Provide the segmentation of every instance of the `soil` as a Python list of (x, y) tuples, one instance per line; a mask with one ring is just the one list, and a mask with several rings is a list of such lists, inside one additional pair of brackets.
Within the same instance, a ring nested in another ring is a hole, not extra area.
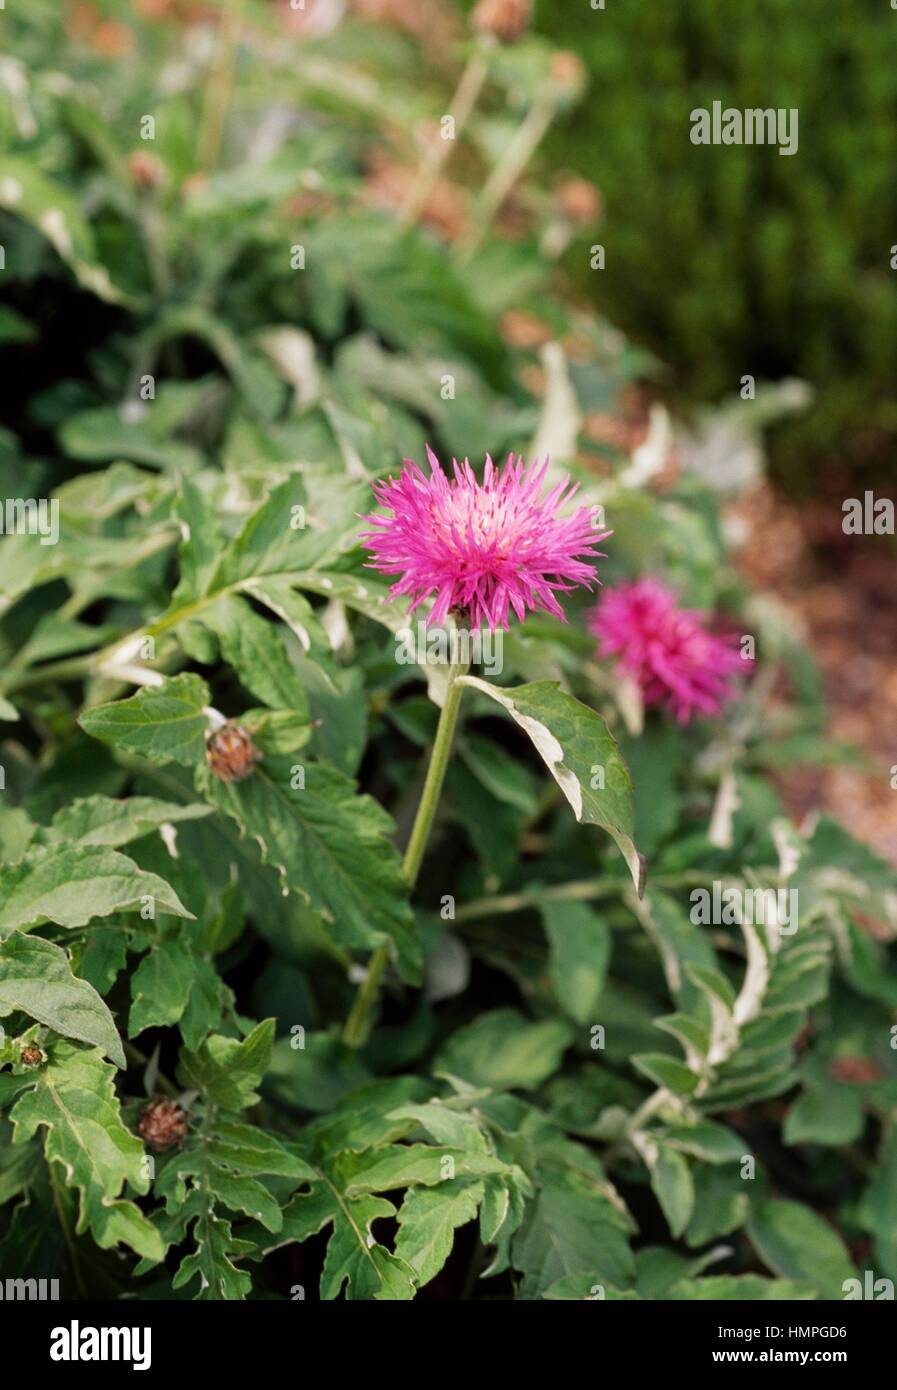
[(897, 864), (897, 787), (892, 787), (892, 769), (897, 763), (897, 554), (892, 536), (846, 536), (842, 530), (842, 498), (833, 497), (809, 504), (789, 502), (766, 482), (754, 487), (731, 508), (746, 528), (747, 539), (735, 556), (739, 569), (754, 587), (774, 593), (793, 616), (801, 622), (822, 674), (830, 707), (831, 735), (858, 746), (873, 766), (849, 765), (790, 769), (779, 774), (779, 787), (791, 814), (799, 819), (812, 809), (827, 809), (858, 838), (867, 842), (893, 864)]

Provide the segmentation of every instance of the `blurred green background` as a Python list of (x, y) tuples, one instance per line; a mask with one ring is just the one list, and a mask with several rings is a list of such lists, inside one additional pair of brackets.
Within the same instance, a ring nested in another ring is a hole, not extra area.
[[(897, 13), (883, 0), (607, 0), (605, 10), (593, 10), (588, 0), (536, 0), (536, 26), (573, 49), (587, 62), (592, 83), (587, 98), (551, 134), (548, 159), (574, 167), (600, 187), (606, 211), (600, 237), (606, 248), (607, 270), (592, 274), (582, 246), (568, 257), (568, 265), (607, 316), (670, 364), (674, 392), (685, 402), (720, 398), (738, 390), (742, 374), (774, 380), (797, 375), (816, 387), (815, 407), (779, 429), (772, 443), (777, 476), (797, 490), (851, 473), (869, 481), (892, 473), (897, 414), (893, 385), (897, 354), (897, 271), (890, 265), (897, 232)], [(716, 101), (732, 107), (795, 107), (799, 110), (800, 151), (789, 159), (768, 146), (693, 146), (689, 139), (691, 110)]]

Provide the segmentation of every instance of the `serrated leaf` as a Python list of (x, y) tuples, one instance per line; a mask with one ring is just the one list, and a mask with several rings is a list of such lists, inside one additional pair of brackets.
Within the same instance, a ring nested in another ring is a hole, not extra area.
[(142, 870), (130, 859), (114, 850), (98, 847), (60, 847), (33, 849), (17, 864), (0, 868), (0, 940), (16, 929), (50, 921), (66, 927), (81, 927), (96, 917), (105, 917), (115, 912), (138, 911), (152, 900), (154, 910), (192, 919), (192, 914), (185, 908), (169, 885), (156, 875)]
[(204, 710), (209, 705), (210, 695), (206, 683), (194, 674), (183, 674), (165, 679), (160, 686), (143, 687), (129, 699), (95, 707), (81, 715), (79, 723), (88, 734), (126, 752), (136, 753), (152, 762), (162, 764), (173, 761), (189, 766), (202, 762), (205, 755), (205, 735), (208, 723)]
[(386, 1198), (365, 1194), (350, 1200), (322, 1173), (311, 1192), (293, 1197), (283, 1212), (283, 1226), (277, 1240), (267, 1240), (264, 1233), (250, 1227), (252, 1238), (259, 1236), (261, 1249), (270, 1249), (294, 1241), (300, 1243), (328, 1227), (332, 1227), (320, 1283), (321, 1299), (330, 1301), (339, 1297), (345, 1288), (345, 1298), (353, 1300), (409, 1301), (416, 1293), (414, 1269), (373, 1240), (371, 1224), (380, 1217), (395, 1218), (397, 1209)]
[(485, 1191), (482, 1183), (465, 1184), (451, 1180), (434, 1189), (413, 1187), (406, 1195), (397, 1215), (399, 1228), (395, 1245), (395, 1255), (413, 1268), (419, 1286), (425, 1285), (437, 1275), (451, 1254), (455, 1230), (475, 1219)]
[(189, 604), (205, 593), (207, 584), (214, 570), (221, 547), (221, 536), (216, 515), (211, 505), (195, 481), (188, 476), (182, 476), (174, 508), (174, 514), (180, 526), (182, 538), (178, 553), (180, 580), (172, 601), (184, 605)]
[(367, 499), (365, 487), (331, 475), (328, 487), (334, 499), (345, 496), (345, 507), (341, 509), (345, 525), (303, 525), (310, 504), (307, 484), (303, 474), (294, 472), (282, 483), (272, 488), (265, 500), (246, 521), (241, 532), (225, 550), (210, 581), (208, 592), (212, 594), (254, 577), (277, 575), (288, 576), (298, 571), (308, 571), (334, 565), (357, 540), (357, 515)]
[(624, 1288), (632, 1282), (634, 1263), (621, 1216), (607, 1198), (588, 1187), (573, 1174), (546, 1179), (511, 1244), (511, 1264), (525, 1275), (518, 1295), (525, 1299), (539, 1298), (552, 1285), (565, 1276), (584, 1272), (597, 1273), (600, 1282)]
[(58, 945), (33, 936), (16, 933), (0, 945), (0, 1015), (18, 1009), (63, 1036), (97, 1046), (119, 1067), (125, 1067), (124, 1051), (110, 1011), (94, 988), (88, 982), (73, 975), (68, 956)]
[(19, 1097), (11, 1112), (17, 1143), (25, 1143), (42, 1128), (47, 1162), (60, 1168), (65, 1183), (76, 1188), (80, 1195), (78, 1235), (89, 1229), (100, 1248), (107, 1249), (119, 1243), (127, 1244), (145, 1259), (156, 1263), (164, 1257), (166, 1247), (158, 1231), (133, 1203), (119, 1197), (126, 1181), (140, 1194), (150, 1187), (145, 1173), (143, 1144), (122, 1125), (114, 1084), (115, 1067), (103, 1060), (101, 1051), (59, 1039), (48, 1044), (49, 1060), (36, 1075), (25, 1077), (29, 1088)]
[(108, 993), (126, 962), (129, 939), (127, 929), (105, 926), (99, 929), (91, 930), (77, 968), (79, 975), (90, 983), (102, 997)]
[(285, 649), (281, 629), (262, 617), (239, 595), (227, 595), (206, 606), (200, 615), (202, 623), (213, 631), (220, 641), (222, 656), (234, 669), (242, 685), (258, 699), (274, 709), (288, 709), (304, 717), (308, 714), (308, 701), (305, 691)]
[(217, 1035), (210, 1036), (195, 1052), (182, 1051), (177, 1074), (186, 1086), (195, 1087), (207, 1101), (229, 1111), (241, 1111), (257, 1101), (256, 1089), (270, 1062), (276, 1021), (269, 1019), (259, 1023), (243, 1040)]
[(397, 1145), (393, 1144), (361, 1152), (352, 1151), (341, 1154), (331, 1163), (331, 1171), (341, 1190), (352, 1198), (365, 1192), (383, 1192), (405, 1187), (438, 1185), (456, 1177), (474, 1177), (500, 1173), (509, 1176), (523, 1176), (499, 1159), (488, 1153), (439, 1148), (424, 1144)]
[(135, 970), (131, 978), (132, 1003), (128, 1023), (128, 1037), (135, 1037), (148, 1027), (166, 1027), (176, 1023), (184, 1012), (192, 988), (195, 959), (188, 945), (179, 939), (166, 939), (154, 945)]
[(76, 800), (56, 813), (50, 825), (43, 833), (43, 840), (48, 843), (67, 842), (71, 844), (94, 845), (116, 848), (135, 840), (167, 823), (174, 824), (211, 815), (211, 808), (202, 804), (186, 805), (140, 796), (120, 800), (100, 795)]
[(186, 1287), (198, 1275), (201, 1285), (196, 1296), (199, 1301), (218, 1300), (243, 1300), (251, 1290), (251, 1277), (234, 1264), (232, 1256), (253, 1254), (253, 1246), (234, 1238), (231, 1223), (219, 1217), (205, 1200), (202, 1193), (198, 1191), (190, 1194), (179, 1216), (181, 1232), (193, 1219), (193, 1235), (196, 1245), (195, 1250), (184, 1258), (172, 1280), (172, 1289)]
[(577, 821), (599, 826), (613, 838), (625, 859), (638, 893), (642, 892), (645, 866), (634, 844), (634, 819), (631, 776), (603, 719), (593, 710), (562, 691), (557, 683), (543, 680), (513, 688), (503, 688), (469, 675), (459, 681), (498, 702), (527, 734), (574, 811)]
[(398, 854), (387, 838), (393, 830), (391, 818), (371, 797), (356, 794), (354, 781), (324, 762), (308, 763), (304, 769), (304, 786), (294, 785), (293, 760), (271, 756), (243, 783), (222, 783), (203, 767), (197, 774), (198, 787), (211, 803), (235, 819), (245, 834), (259, 841), (265, 858), (279, 869), (285, 884), (323, 914), (337, 940), (349, 947), (372, 949), (389, 942), (394, 946), (403, 976), (412, 981), (419, 977), (419, 950)]

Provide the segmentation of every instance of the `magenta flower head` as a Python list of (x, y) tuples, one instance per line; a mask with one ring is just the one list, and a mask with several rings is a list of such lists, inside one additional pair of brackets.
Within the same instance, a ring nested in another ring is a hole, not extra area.
[(450, 611), (463, 615), (472, 627), (507, 628), (511, 608), (521, 622), (529, 611), (545, 610), (566, 621), (555, 594), (597, 582), (594, 560), (604, 556), (593, 547), (612, 533), (598, 529), (599, 507), (581, 506), (565, 517), (560, 514), (578, 488), (566, 479), (541, 495), (548, 462), (528, 466), (511, 454), (502, 471), (487, 456), (482, 484), (477, 479), (468, 461), (453, 463), (453, 476), (450, 480), (428, 446), (429, 479), (417, 464), (407, 459), (399, 478), (373, 484), (378, 503), (390, 514), (363, 517), (374, 529), (361, 534), (373, 557), (371, 566), (384, 574), (400, 576), (392, 588), (391, 597), (409, 596), (411, 612), (434, 595), (430, 622), (439, 626)]
[(664, 705), (674, 710), (678, 723), (687, 724), (694, 714), (716, 716), (735, 693), (733, 677), (743, 664), (733, 638), (714, 633), (709, 626), (710, 614), (680, 608), (677, 593), (656, 579), (644, 578), (607, 591), (589, 619), (589, 626), (599, 639), (599, 654), (603, 657), (617, 657), (617, 669), (633, 678), (639, 687), (646, 706)]

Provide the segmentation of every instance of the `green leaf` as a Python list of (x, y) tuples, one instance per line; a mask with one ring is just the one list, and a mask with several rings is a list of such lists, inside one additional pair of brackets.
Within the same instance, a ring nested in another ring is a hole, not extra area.
[(207, 684), (197, 675), (183, 674), (165, 679), (160, 686), (144, 687), (129, 699), (99, 706), (82, 714), (79, 722), (87, 733), (123, 751), (137, 754), (155, 763), (163, 764), (172, 761), (191, 766), (203, 760), (205, 755), (205, 736), (208, 722), (204, 711), (211, 701)]
[(434, 1073), (458, 1076), (473, 1084), (500, 1090), (516, 1088), (532, 1089), (540, 1085), (558, 1069), (561, 1057), (571, 1040), (571, 1028), (561, 1020), (546, 1020), (533, 1024), (515, 1009), (500, 1009), (483, 1014), (451, 1037), (433, 1063)]
[(893, 1281), (897, 1281), (897, 1128), (892, 1124), (881, 1146), (874, 1176), (866, 1187), (859, 1204), (857, 1216), (860, 1226), (874, 1237), (877, 1256), (883, 1271)]
[(395, 1255), (413, 1268), (418, 1285), (424, 1286), (438, 1274), (451, 1254), (455, 1230), (475, 1219), (484, 1194), (483, 1183), (465, 1184), (457, 1180), (443, 1183), (439, 1188), (413, 1188), (408, 1191), (399, 1210), (397, 1218), (399, 1229), (395, 1245)]
[(699, 1279), (678, 1280), (663, 1297), (678, 1301), (742, 1301), (751, 1302), (760, 1300), (781, 1301), (807, 1301), (815, 1299), (816, 1295), (811, 1283), (782, 1279), (766, 1279), (757, 1275), (750, 1274), (738, 1276), (712, 1276)]
[(734, 1132), (709, 1121), (703, 1120), (693, 1125), (668, 1125), (663, 1132), (663, 1144), (711, 1164), (741, 1161), (749, 1152), (744, 1141)]
[(646, 1153), (652, 1188), (659, 1201), (673, 1236), (677, 1238), (682, 1234), (692, 1215), (695, 1201), (695, 1191), (690, 1169), (683, 1155), (661, 1143)]
[(67, 954), (61, 947), (37, 937), (16, 933), (0, 945), (0, 1016), (17, 1009), (63, 1036), (97, 1046), (119, 1067), (125, 1067), (125, 1059), (120, 1039), (110, 1011), (94, 988), (88, 982), (73, 975)]
[(525, 1299), (539, 1298), (552, 1285), (565, 1276), (586, 1272), (597, 1275), (600, 1282), (623, 1288), (633, 1282), (634, 1262), (627, 1238), (625, 1221), (610, 1201), (574, 1174), (551, 1177), (545, 1181), (512, 1242), (511, 1265), (525, 1275), (518, 1296)]
[(105, 926), (90, 932), (78, 966), (78, 974), (92, 985), (101, 996), (108, 993), (126, 962), (130, 934), (123, 928)]
[(577, 1023), (586, 1024), (595, 1020), (611, 950), (611, 936), (608, 924), (587, 905), (582, 903), (544, 900), (540, 906), (549, 942), (549, 971), (555, 995), (565, 1012)]
[(202, 623), (212, 630), (220, 640), (222, 656), (235, 670), (242, 685), (258, 699), (275, 709), (288, 709), (306, 717), (308, 710), (308, 700), (297, 673), (289, 660), (280, 629), (257, 614), (245, 600), (235, 595), (228, 595), (205, 607), (200, 615)]
[(3, 696), (0, 696), (0, 721), (5, 722), (16, 722), (20, 719), (18, 712), (13, 704)]
[(188, 1197), (187, 1183), (201, 1191), (207, 1207), (220, 1206), (260, 1221), (267, 1231), (278, 1232), (283, 1225), (280, 1204), (264, 1184), (257, 1181), (259, 1176), (278, 1176), (301, 1181), (315, 1180), (316, 1174), (304, 1161), (294, 1156), (273, 1136), (252, 1126), (230, 1120), (225, 1116), (216, 1116), (202, 1133), (191, 1132), (183, 1149), (167, 1159), (156, 1181), (156, 1192), (165, 1199), (168, 1213), (177, 1213)]
[(77, 800), (58, 811), (43, 835), (44, 842), (53, 843), (66, 841), (72, 844), (118, 847), (137, 839), (166, 824), (198, 819), (211, 814), (211, 808), (203, 804), (185, 805), (139, 796), (118, 800), (100, 795)]
[(699, 1077), (687, 1067), (676, 1059), (665, 1054), (640, 1054), (632, 1058), (633, 1065), (659, 1087), (663, 1087), (678, 1095), (690, 1095), (699, 1083)]
[(855, 1277), (856, 1272), (844, 1243), (828, 1223), (808, 1207), (790, 1200), (767, 1200), (754, 1205), (747, 1226), (748, 1234), (759, 1255), (771, 1270), (784, 1278), (805, 1281), (813, 1286), (823, 1299), (842, 1300), (844, 1295), (844, 1282)]
[(0, 868), (0, 940), (15, 929), (50, 921), (66, 927), (80, 927), (96, 917), (104, 917), (118, 911), (139, 911), (151, 904), (155, 911), (193, 918), (172, 889), (157, 875), (143, 871), (130, 859), (116, 851), (97, 846), (60, 847), (31, 849), (19, 863)]
[(123, 1242), (147, 1260), (158, 1263), (165, 1255), (165, 1245), (158, 1231), (132, 1202), (119, 1197), (126, 1182), (139, 1194), (149, 1191), (143, 1144), (122, 1125), (114, 1084), (115, 1067), (103, 1061), (102, 1052), (60, 1039), (48, 1042), (48, 1063), (26, 1079), (30, 1088), (20, 1095), (10, 1114), (15, 1128), (15, 1143), (25, 1143), (43, 1127), (46, 1158), (64, 1185), (78, 1189), (80, 1200), (77, 1234), (83, 1234), (89, 1227), (95, 1241), (104, 1250)]
[(313, 1180), (316, 1172), (305, 1161), (288, 1151), (274, 1135), (253, 1125), (249, 1125), (225, 1116), (220, 1116), (216, 1121), (212, 1135), (211, 1152), (217, 1164), (227, 1165), (244, 1174), (256, 1176), (263, 1175), (276, 1175), (304, 1180)]
[(304, 768), (304, 786), (294, 777), (292, 760), (270, 756), (242, 783), (222, 783), (203, 767), (197, 774), (199, 788), (211, 803), (232, 817), (260, 845), (264, 858), (279, 870), (285, 884), (322, 913), (336, 940), (347, 947), (373, 949), (388, 942), (394, 947), (403, 977), (411, 981), (419, 978), (419, 952), (399, 856), (387, 837), (394, 831), (390, 816), (372, 797), (357, 795), (353, 781), (328, 764), (309, 762)]
[(351, 1198), (365, 1192), (382, 1192), (410, 1186), (436, 1186), (456, 1177), (476, 1177), (494, 1174), (523, 1177), (520, 1173), (491, 1154), (435, 1147), (425, 1144), (388, 1145), (361, 1152), (351, 1151), (339, 1155), (332, 1165), (332, 1172), (342, 1190)]
[(231, 1223), (217, 1216), (202, 1192), (196, 1191), (190, 1194), (179, 1215), (178, 1231), (182, 1233), (188, 1224), (193, 1220), (196, 1249), (184, 1258), (172, 1280), (172, 1288), (176, 1290), (188, 1286), (197, 1275), (201, 1283), (196, 1298), (201, 1301), (222, 1300), (243, 1300), (252, 1288), (251, 1277), (237, 1268), (231, 1257), (253, 1253), (254, 1247), (233, 1237)]
[(182, 1052), (177, 1073), (185, 1086), (196, 1087), (207, 1101), (229, 1111), (241, 1111), (257, 1101), (256, 1089), (270, 1062), (276, 1021), (269, 1019), (259, 1023), (243, 1041), (217, 1034), (211, 1036), (194, 1052)]
[(690, 1247), (700, 1247), (717, 1238), (727, 1235), (743, 1226), (748, 1216), (750, 1198), (746, 1189), (751, 1185), (731, 1168), (706, 1167), (698, 1164), (693, 1175), (699, 1196), (686, 1233), (686, 1241)]
[(209, 595), (252, 578), (276, 575), (284, 579), (301, 572), (340, 566), (344, 553), (357, 544), (357, 514), (370, 499), (366, 488), (329, 474), (327, 484), (332, 500), (338, 503), (340, 524), (304, 525), (311, 504), (305, 475), (294, 472), (283, 483), (273, 487), (262, 505), (248, 518), (241, 532), (224, 552), (209, 584)]
[(832, 1146), (850, 1145), (861, 1137), (866, 1123), (863, 1107), (863, 1098), (858, 1088), (830, 1080), (823, 1088), (810, 1084), (789, 1109), (783, 1128), (783, 1141), (790, 1145), (813, 1143)]
[(643, 890), (644, 864), (634, 844), (632, 786), (629, 772), (603, 719), (593, 710), (562, 691), (556, 682), (542, 680), (507, 690), (472, 676), (463, 676), (460, 681), (497, 701), (527, 734), (569, 802), (578, 822), (598, 825), (614, 839), (626, 861), (638, 893)]
[(173, 511), (181, 527), (182, 539), (179, 550), (180, 581), (172, 599), (180, 605), (189, 604), (206, 592), (206, 587), (216, 565), (222, 542), (216, 514), (212, 506), (198, 486), (189, 476), (182, 476)]
[(168, 432), (156, 427), (154, 415), (160, 406), (156, 403), (147, 417), (134, 420), (123, 419), (118, 406), (102, 406), (79, 411), (68, 416), (59, 428), (59, 440), (66, 454), (75, 459), (91, 461), (129, 460), (134, 463), (169, 472), (195, 472), (202, 466), (202, 455), (198, 449), (168, 436)]
[(396, 1209), (387, 1199), (366, 1194), (352, 1199), (344, 1198), (329, 1181), (324, 1181), (309, 1194), (295, 1197), (285, 1211), (281, 1242), (285, 1239), (302, 1241), (331, 1224), (332, 1229), (321, 1277), (320, 1291), (323, 1300), (337, 1299), (345, 1286), (347, 1299), (402, 1301), (413, 1299), (415, 1292), (415, 1273), (412, 1267), (374, 1240), (371, 1229), (374, 1219), (395, 1217)]
[(128, 1023), (128, 1037), (135, 1037), (147, 1027), (163, 1027), (172, 1025), (180, 1019), (185, 1010), (193, 982), (195, 959), (188, 945), (179, 939), (167, 939), (155, 944), (131, 976), (132, 1003)]
[(25, 219), (41, 231), (59, 255), (71, 268), (80, 284), (105, 301), (116, 304), (124, 302), (124, 296), (113, 284), (104, 266), (99, 263), (92, 233), (72, 193), (61, 185), (48, 179), (24, 159), (5, 156), (0, 191), (0, 206)]
[(245, 591), (279, 617), (289, 628), (297, 638), (304, 652), (312, 654), (318, 662), (323, 664), (331, 683), (333, 678), (329, 666), (331, 647), (329, 639), (318, 615), (307, 598), (294, 588), (291, 580), (276, 576), (253, 578), (246, 583)]

